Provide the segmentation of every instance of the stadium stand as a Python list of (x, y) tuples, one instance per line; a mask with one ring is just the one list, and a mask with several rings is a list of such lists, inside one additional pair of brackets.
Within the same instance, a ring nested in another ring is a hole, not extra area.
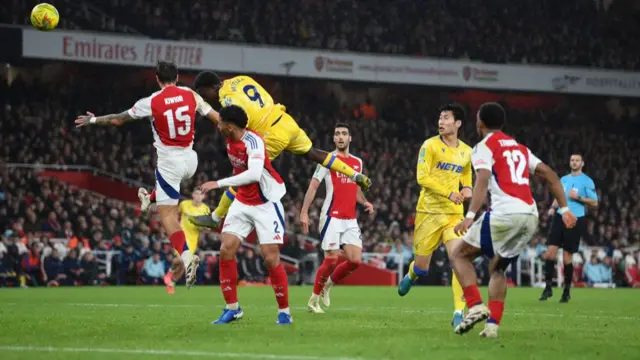
[[(366, 170), (377, 184), (368, 195), (379, 210), (373, 219), (361, 213), (366, 252), (399, 252), (412, 246), (411, 232), (417, 191), (414, 178), (417, 151), (423, 140), (436, 133), (437, 106), (440, 102), (456, 100), (467, 105), (468, 114), (463, 137), (469, 144), (476, 141), (473, 115), (479, 99), (500, 100), (508, 107), (510, 120), (508, 130), (561, 173), (565, 172), (568, 157), (574, 151), (582, 151), (587, 161), (587, 170), (597, 183), (600, 199), (600, 207), (590, 214), (585, 245), (601, 247), (602, 251), (596, 255), (605, 265), (613, 260), (613, 278), (620, 286), (637, 284), (637, 271), (628, 274), (627, 268), (638, 268), (632, 257), (640, 244), (640, 222), (632, 215), (640, 213), (637, 178), (640, 141), (635, 135), (640, 129), (638, 109), (625, 101), (568, 96), (517, 95), (425, 88), (419, 93), (400, 86), (389, 86), (379, 91), (373, 99), (365, 100), (369, 87), (363, 84), (349, 88), (361, 101), (345, 103), (325, 84), (307, 80), (261, 79), (276, 96), (283, 100), (320, 148), (332, 149), (331, 133), (334, 122), (347, 121), (352, 127), (354, 152), (363, 158)], [(163, 245), (167, 240), (155, 216), (142, 216), (134, 203), (111, 199), (42, 175), (41, 169), (6, 166), (0, 169), (0, 226), (2, 232), (2, 281), (16, 284), (16, 274), (29, 275), (31, 285), (55, 282), (61, 285), (141, 282), (144, 261), (156, 252), (167, 267), (173, 254)], [(10, 85), (1, 89), (7, 99), (0, 116), (0, 163), (22, 163), (65, 166), (85, 165), (126, 178), (135, 183), (153, 184), (153, 152), (148, 124), (141, 122), (118, 128), (77, 131), (70, 126), (75, 115), (90, 110), (100, 113), (116, 112), (130, 107), (136, 99), (153, 90), (153, 82), (137, 69), (89, 65), (62, 65), (57, 71), (67, 75), (45, 83), (36, 79), (18, 76)], [(198, 175), (182, 189), (187, 194), (196, 185), (230, 171), (221, 138), (209, 122), (198, 122), (196, 144), (201, 160)], [(284, 203), (290, 228), (295, 234), (299, 208), (314, 165), (303, 159), (284, 153), (276, 163), (281, 173), (285, 175), (289, 191)], [(532, 240), (530, 252), (536, 258), (543, 251), (548, 222), (546, 211), (550, 203), (549, 192), (537, 181), (534, 188), (541, 215), (541, 232)], [(215, 256), (207, 256), (198, 275), (199, 283), (217, 282)], [(299, 259), (312, 247), (291, 236), (282, 252)], [(252, 255), (241, 254), (243, 261), (251, 266), (244, 276), (249, 280), (261, 278), (259, 265), (251, 263)], [(318, 237), (317, 224), (321, 201), (317, 199), (311, 212), (312, 237)], [(216, 236), (208, 233), (200, 244), (203, 250), (217, 250)], [(121, 250), (124, 254), (116, 259), (105, 259), (101, 251), (85, 256), (88, 250)], [(51, 244), (49, 238), (69, 238), (69, 245)], [(432, 281), (441, 284), (444, 271)], [(215, 194), (208, 202), (214, 206), (218, 199)], [(586, 264), (590, 256), (585, 253), (580, 261)], [(387, 265), (394, 266), (392, 257)]]
[[(184, 1), (101, 0), (77, 2), (64, 1), (61, 28), (138, 33), (159, 38), (211, 40), (350, 51), (468, 59), (498, 63), (556, 64), (633, 70), (639, 67), (640, 54), (633, 42), (640, 30), (638, 6), (632, 1), (602, 1), (584, 0), (559, 2), (551, 0), (535, 1), (481, 0), (399, 1), (390, 2), (378, 0), (363, 2), (336, 0), (322, 2), (285, 0), (261, 2), (247, 0), (233, 1)], [(37, 1), (10, 0), (6, 11), (0, 17), (0, 23), (29, 24), (28, 11)]]

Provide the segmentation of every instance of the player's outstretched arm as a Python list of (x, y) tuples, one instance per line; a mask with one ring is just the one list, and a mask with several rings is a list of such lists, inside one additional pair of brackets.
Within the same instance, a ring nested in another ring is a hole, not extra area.
[(249, 154), (250, 157), (247, 164), (248, 168), (244, 171), (237, 175), (233, 176), (223, 179), (217, 181), (219, 187), (232, 187), (248, 185), (249, 184), (259, 182), (264, 168), (264, 154), (261, 158), (255, 157), (251, 157), (251, 154)]
[(362, 205), (365, 209), (365, 211), (371, 215), (373, 215), (374, 211), (374, 207), (373, 204), (368, 201), (365, 196), (361, 189), (358, 189), (357, 197), (356, 199), (358, 203)]
[(215, 125), (217, 125), (220, 120), (220, 117), (218, 112), (212, 109), (204, 116), (208, 119)]
[(491, 176), (491, 171), (486, 167), (476, 169), (476, 181), (472, 192), (471, 203), (464, 220), (454, 227), (454, 232), (459, 235), (465, 234), (473, 222), (476, 214), (479, 211), (487, 196), (488, 189)]
[(130, 116), (129, 111), (125, 111), (121, 113), (105, 115), (96, 117), (93, 113), (87, 111), (86, 115), (81, 115), (76, 118), (75, 123), (77, 128), (78, 128), (90, 125), (105, 125), (120, 126), (129, 121), (134, 120), (134, 117)]
[(559, 178), (556, 172), (547, 165), (543, 163), (539, 163), (535, 169), (535, 175), (539, 176), (543, 178), (548, 182), (550, 186), (550, 190), (555, 199), (554, 203), (561, 208), (567, 207), (567, 199), (565, 195), (564, 190), (561, 183)]
[(318, 187), (319, 187), (321, 182), (314, 176), (311, 181), (307, 190), (304, 197), (303, 203), (300, 214), (300, 223), (302, 226), (304, 235), (309, 233), (309, 219), (308, 215), (309, 209), (316, 195)]
[(542, 177), (549, 183), (551, 191), (559, 207), (558, 212), (561, 214), (566, 227), (569, 228), (575, 226), (577, 219), (568, 209), (567, 200), (560, 180), (556, 172), (544, 163), (540, 162), (535, 166), (535, 175)]
[(486, 169), (477, 169), (476, 174), (476, 181), (472, 191), (471, 203), (468, 210), (468, 216), (473, 218), (475, 215), (481, 208), (486, 199), (488, 190), (489, 183), (491, 176), (491, 171)]

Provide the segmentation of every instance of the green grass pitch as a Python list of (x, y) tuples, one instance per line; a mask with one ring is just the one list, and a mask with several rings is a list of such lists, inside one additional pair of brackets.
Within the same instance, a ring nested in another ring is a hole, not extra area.
[(305, 307), (311, 287), (290, 287), (290, 300), (295, 324), (288, 327), (275, 325), (276, 315), (274, 295), (270, 287), (239, 288), (239, 297), (246, 316), (238, 322), (224, 327), (209, 324), (219, 315), (223, 304), (219, 288), (201, 286), (187, 290), (181, 286), (173, 296), (167, 295), (162, 287), (131, 287), (40, 289), (0, 289), (0, 360), (30, 359), (248, 359), (316, 360), (449, 359), (640, 359), (640, 312), (640, 290), (621, 290), (574, 289), (570, 304), (559, 304), (559, 292), (548, 302), (538, 302), (539, 289), (517, 288), (509, 291), (499, 340), (482, 339), (478, 335), (481, 325), (465, 336), (455, 335), (450, 327), (451, 309), (450, 289), (445, 287), (415, 288), (404, 298), (399, 298), (394, 287), (335, 287), (332, 292), (332, 305), (325, 314), (309, 314)]

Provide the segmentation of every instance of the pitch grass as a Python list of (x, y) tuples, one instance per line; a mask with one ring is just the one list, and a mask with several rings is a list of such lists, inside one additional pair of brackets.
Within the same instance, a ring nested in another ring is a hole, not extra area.
[(489, 340), (478, 337), (481, 326), (464, 336), (455, 335), (450, 327), (451, 309), (450, 288), (416, 288), (405, 298), (399, 298), (394, 287), (336, 287), (332, 292), (332, 307), (324, 314), (307, 314), (305, 305), (311, 290), (308, 286), (290, 288), (294, 324), (289, 327), (276, 326), (275, 300), (271, 287), (241, 288), (238, 294), (246, 316), (237, 323), (225, 326), (209, 325), (220, 313), (222, 301), (219, 288), (199, 286), (189, 290), (178, 288), (176, 295), (168, 296), (162, 287), (63, 288), (53, 289), (0, 289), (0, 360), (27, 359), (257, 359), (309, 360), (448, 359), (640, 359), (640, 312), (640, 290), (574, 289), (571, 304), (558, 304), (559, 292), (548, 302), (538, 302), (539, 289), (510, 289), (499, 340)]

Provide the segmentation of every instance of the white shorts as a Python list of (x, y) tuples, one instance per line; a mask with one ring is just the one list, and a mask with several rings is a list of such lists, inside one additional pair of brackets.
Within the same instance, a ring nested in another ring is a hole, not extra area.
[(279, 202), (270, 202), (259, 205), (246, 205), (237, 200), (232, 203), (225, 219), (221, 233), (229, 233), (240, 237), (243, 242), (255, 228), (260, 245), (273, 244), (283, 244), (283, 239), (285, 232), (285, 225), (283, 205)]
[(326, 251), (339, 250), (341, 245), (353, 245), (362, 248), (361, 232), (356, 219), (341, 219), (324, 216), (320, 220), (320, 232), (322, 244), (321, 243), (322, 250)]
[(473, 246), (482, 250), (485, 255), (491, 258), (497, 255), (505, 259), (511, 259), (521, 254), (538, 229), (538, 216), (533, 214), (496, 214), (489, 212), (485, 212), (479, 219), (475, 221), (463, 238), (464, 241)]
[(182, 181), (191, 178), (197, 170), (198, 162), (197, 152), (190, 150), (183, 154), (168, 156), (158, 157), (156, 172), (156, 205), (178, 205), (180, 198), (180, 185)]

